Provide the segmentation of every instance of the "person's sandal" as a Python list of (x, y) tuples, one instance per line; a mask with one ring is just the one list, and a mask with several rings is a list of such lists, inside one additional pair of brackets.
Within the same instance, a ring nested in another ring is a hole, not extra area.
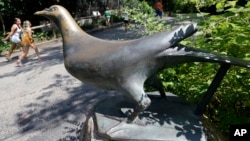
[(11, 61), (11, 58), (6, 56), (6, 60), (9, 61)]
[(21, 62), (16, 61), (15, 65), (16, 63), (16, 67), (22, 67), (23, 66)]
[(38, 57), (39, 62), (40, 61), (43, 61), (43, 57)]

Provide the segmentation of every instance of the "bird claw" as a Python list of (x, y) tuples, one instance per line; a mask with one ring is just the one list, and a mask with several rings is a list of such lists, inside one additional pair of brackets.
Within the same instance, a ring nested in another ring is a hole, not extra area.
[(129, 124), (134, 122), (137, 117), (139, 113), (137, 113), (133, 112), (132, 114), (128, 116), (127, 123), (129, 123)]
[(141, 101), (139, 105), (134, 109), (133, 113), (132, 113), (128, 116), (127, 123), (133, 123), (140, 113), (142, 112), (147, 108), (148, 108), (151, 103), (151, 101), (148, 97), (144, 97), (146, 98), (142, 100), (144, 101)]
[(118, 134), (121, 134), (131, 131), (131, 129), (135, 129), (139, 127), (145, 126), (145, 123), (144, 123), (140, 120), (136, 118), (135, 119), (133, 122), (133, 124), (129, 123), (125, 121), (122, 121), (117, 124), (108, 130), (106, 133), (107, 134), (111, 136), (114, 136)]
[(127, 116), (127, 121), (125, 122), (129, 124), (134, 122), (139, 114), (139, 112), (135, 112), (134, 109), (130, 108), (132, 109), (128, 108), (123, 108), (122, 107), (121, 112)]
[(123, 122), (121, 122), (108, 130), (106, 133), (110, 135), (110, 134), (114, 134), (119, 131), (121, 130), (128, 129), (129, 124), (126, 124), (128, 123), (121, 121)]

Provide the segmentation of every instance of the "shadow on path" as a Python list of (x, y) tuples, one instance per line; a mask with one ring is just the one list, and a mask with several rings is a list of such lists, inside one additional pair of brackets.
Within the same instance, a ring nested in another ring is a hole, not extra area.
[[(53, 92), (49, 91), (45, 92), (39, 97), (37, 97), (37, 101), (34, 101), (24, 107), (25, 112), (20, 112), (16, 114), (17, 118), (17, 124), (23, 129), (20, 131), (22, 135), (29, 132), (39, 131), (43, 133), (47, 134), (49, 128), (56, 128), (63, 126), (61, 129), (56, 129), (62, 132), (54, 139), (59, 140), (67, 140), (74, 141), (78, 139), (81, 129), (84, 123), (83, 120), (87, 113), (92, 109), (94, 104), (105, 97), (109, 97), (113, 95), (114, 92), (108, 93), (90, 86), (83, 84), (79, 86), (71, 88), (65, 88), (65, 89), (69, 96), (66, 100), (58, 100), (50, 106), (47, 106), (48, 101)], [(57, 75), (55, 78), (55, 82), (54, 85), (50, 85), (44, 88), (44, 90), (50, 90), (54, 88), (52, 87), (62, 86), (62, 89), (64, 89), (64, 81), (70, 81), (70, 79), (64, 76)], [(44, 137), (40, 138), (38, 137), (29, 139), (30, 141), (34, 140), (38, 141), (39, 140), (44, 140)], [(38, 108), (40, 110), (34, 110)], [(104, 93), (107, 95), (102, 94)]]
[[(54, 47), (49, 47), (41, 50), (40, 53), (42, 56), (45, 55), (47, 56), (44, 56), (42, 61), (40, 61), (33, 57), (35, 55), (29, 56), (30, 57), (23, 60), (23, 67), (15, 67), (15, 66), (14, 62), (17, 60), (18, 56), (17, 56), (11, 59), (13, 60), (9, 62), (1, 62), (1, 67), (10, 67), (17, 68), (12, 71), (5, 73), (0, 74), (0, 78), (11, 77), (18, 75), (23, 72), (27, 72), (37, 70), (42, 70), (53, 65), (55, 65), (63, 63), (62, 48), (61, 46), (52, 46)], [(7, 66), (7, 65), (11, 65), (12, 66)]]

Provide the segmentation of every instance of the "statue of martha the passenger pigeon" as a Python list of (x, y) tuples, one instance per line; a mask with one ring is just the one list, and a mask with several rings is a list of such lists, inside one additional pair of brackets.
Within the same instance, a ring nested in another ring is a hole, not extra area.
[(117, 90), (121, 92), (132, 100), (137, 103), (137, 106), (132, 114), (128, 118), (128, 122), (133, 122), (139, 113), (143, 111), (150, 105), (151, 101), (144, 90), (144, 82), (149, 78), (155, 76), (158, 71), (172, 66), (177, 64), (197, 61), (202, 62), (228, 63), (234, 65), (246, 67), (250, 67), (249, 62), (235, 58), (223, 56), (205, 51), (181, 45), (177, 43), (196, 32), (196, 24), (192, 23), (178, 27), (168, 32), (164, 32), (134, 40), (124, 41), (109, 41), (96, 38), (84, 32), (78, 25), (69, 13), (64, 7), (58, 5), (54, 5), (49, 8), (37, 12), (34, 14), (44, 16), (53, 21), (58, 27), (61, 32), (63, 40), (63, 51), (65, 68), (72, 75), (83, 82), (96, 86), (100, 88)]

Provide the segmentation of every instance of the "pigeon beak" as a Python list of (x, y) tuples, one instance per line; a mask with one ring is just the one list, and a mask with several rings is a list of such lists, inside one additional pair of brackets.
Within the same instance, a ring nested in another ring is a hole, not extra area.
[(33, 14), (35, 15), (41, 15), (41, 13), (44, 13), (42, 11), (38, 11)]
[(46, 9), (39, 11), (35, 12), (34, 15), (45, 15), (47, 13), (48, 9), (47, 7)]

